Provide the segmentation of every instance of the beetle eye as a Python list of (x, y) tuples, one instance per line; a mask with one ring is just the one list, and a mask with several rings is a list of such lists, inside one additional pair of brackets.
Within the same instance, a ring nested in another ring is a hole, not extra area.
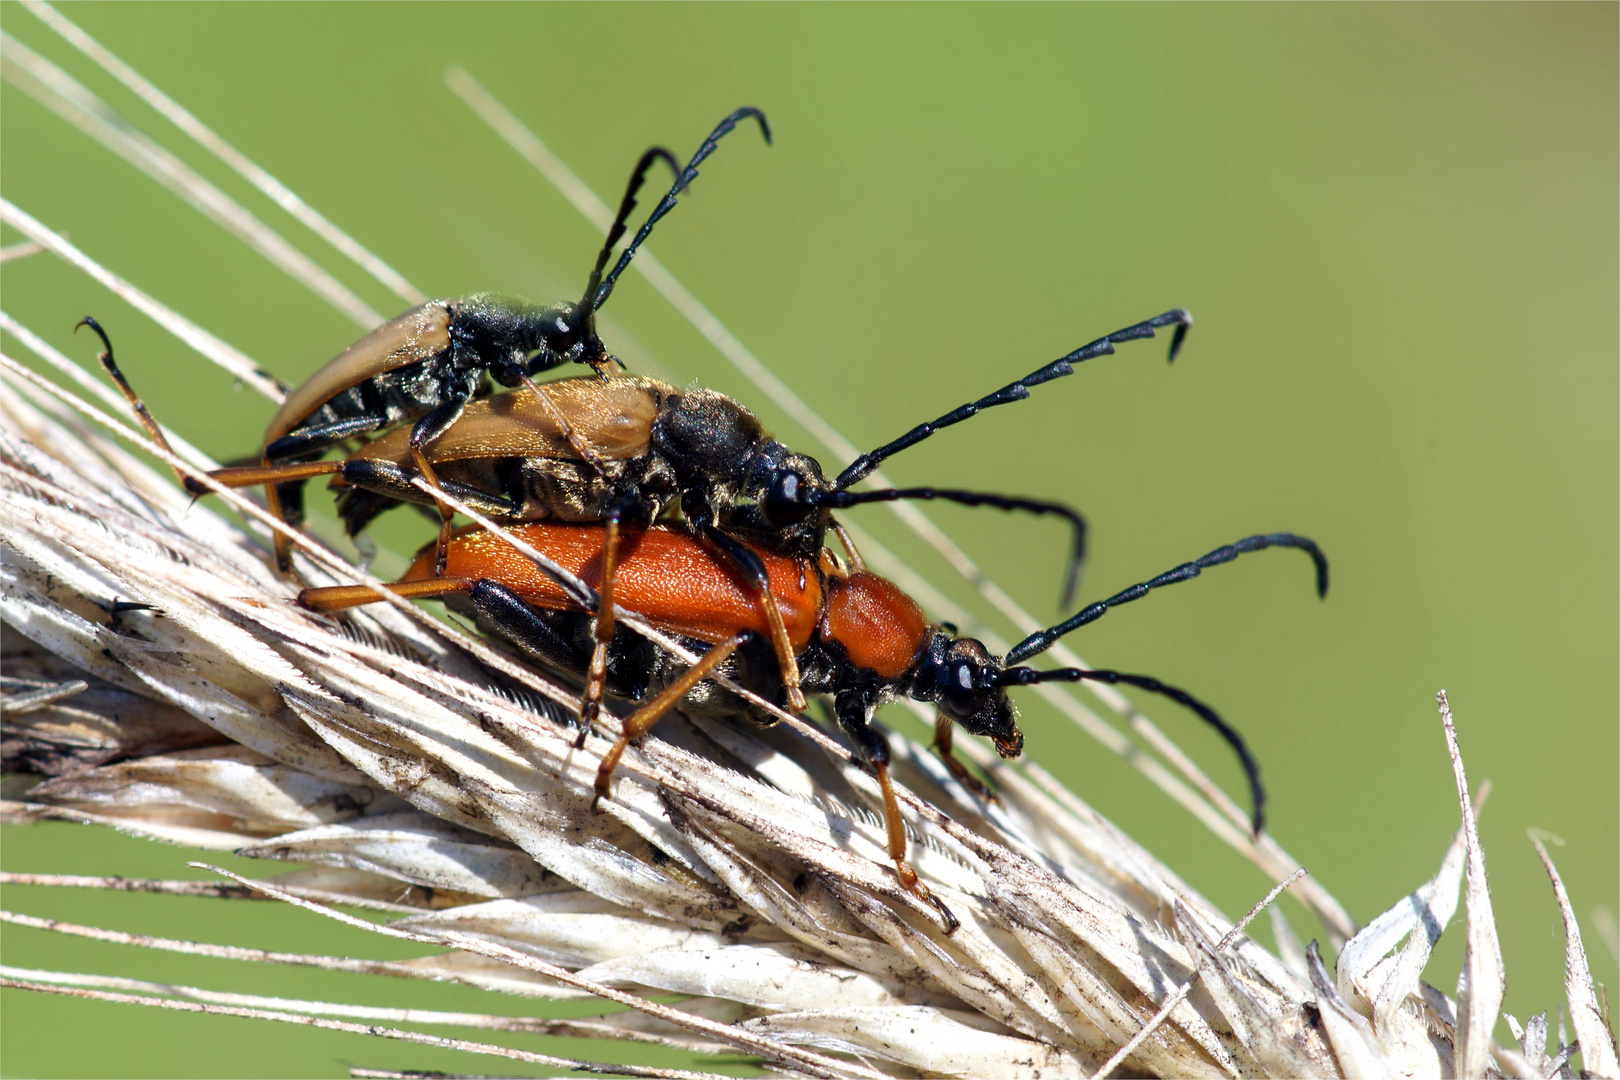
[(808, 517), (814, 506), (807, 496), (807, 486), (804, 479), (799, 473), (785, 469), (774, 478), (764, 501), (764, 510), (767, 518), (774, 524), (782, 525), (798, 523)]
[(972, 715), (978, 707), (981, 690), (976, 683), (974, 665), (965, 660), (954, 660), (944, 665), (941, 682), (941, 705), (948, 714), (958, 718)]

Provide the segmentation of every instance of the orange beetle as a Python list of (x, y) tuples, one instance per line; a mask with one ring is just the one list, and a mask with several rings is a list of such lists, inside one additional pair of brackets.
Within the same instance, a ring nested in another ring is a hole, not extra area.
[[(451, 537), (443, 576), (436, 574), (434, 544), (424, 548), (393, 591), (404, 597), (443, 599), (475, 615), (481, 625), (501, 635), (550, 668), (585, 679), (594, 661), (611, 692), (640, 704), (601, 763), (595, 784), (598, 798), (609, 796), (611, 776), (628, 744), (640, 738), (670, 709), (771, 723), (772, 718), (707, 678), (717, 671), (769, 700), (786, 701), (780, 668), (773, 660), (764, 608), (737, 569), (686, 529), (658, 526), (623, 536), (616, 564), (614, 601), (669, 632), (707, 648), (691, 667), (632, 634), (617, 631), (606, 654), (595, 648), (590, 615), (598, 606), (607, 530), (600, 524), (533, 523), (512, 528), (512, 534), (588, 585), (590, 595), (564, 585), (495, 535), (472, 528)], [(903, 887), (933, 904), (951, 930), (956, 917), (924, 887), (907, 860), (905, 833), (889, 774), (890, 744), (871, 721), (878, 707), (903, 696), (937, 704), (936, 745), (951, 772), (982, 791), (951, 751), (952, 724), (991, 739), (1001, 757), (1018, 757), (1024, 743), (1006, 687), (1050, 681), (1094, 681), (1130, 685), (1171, 697), (1215, 727), (1237, 752), (1250, 781), (1256, 835), (1262, 826), (1264, 795), (1256, 764), (1240, 735), (1203, 702), (1150, 676), (1072, 668), (1042, 671), (1013, 665), (1044, 651), (1064, 635), (1163, 585), (1194, 578), (1204, 569), (1268, 547), (1298, 547), (1314, 560), (1319, 595), (1327, 592), (1327, 561), (1315, 543), (1290, 533), (1248, 537), (1086, 607), (1070, 619), (1032, 635), (1000, 658), (975, 640), (928, 622), (918, 605), (890, 581), (860, 569), (849, 571), (824, 550), (816, 560), (755, 549), (798, 658), (805, 692), (831, 695), (835, 713), (859, 760), (878, 780), (884, 801), (888, 848)], [(314, 611), (334, 611), (379, 599), (370, 586), (340, 586), (302, 591), (298, 602)]]

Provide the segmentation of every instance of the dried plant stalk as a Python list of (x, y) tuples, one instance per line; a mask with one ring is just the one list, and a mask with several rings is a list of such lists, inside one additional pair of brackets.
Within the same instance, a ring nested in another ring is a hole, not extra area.
[[(1015, 769), (989, 765), (1004, 802), (990, 814), (920, 747), (896, 737), (897, 776), (920, 797), (909, 803), (918, 870), (963, 921), (953, 935), (897, 884), (885, 854), (875, 786), (824, 736), (678, 719), (626, 759), (615, 800), (588, 812), (601, 738), (576, 754), (561, 711), (569, 693), (545, 684), (546, 698), (514, 688), (455, 643), (457, 631), (384, 607), (334, 622), (296, 609), (252, 538), (198, 505), (9, 366), (0, 398), (0, 587), (11, 663), (54, 686), (76, 671), (87, 689), (8, 723), (8, 738), (58, 773), (5, 806), (13, 817), (64, 815), (154, 837), (305, 865), (270, 888), (291, 902), (385, 902), (398, 917), (386, 932), (457, 949), (409, 966), (493, 987), (554, 997), (608, 995), (639, 1010), (602, 1017), (591, 1030), (708, 1049), (743, 1049), (779, 1069), (817, 1075), (1092, 1075), (1197, 972), (1201, 980), (1127, 1056), (1123, 1068), (1155, 1075), (1448, 1075), (1458, 1059), (1457, 1006), (1419, 978), (1469, 867), (1469, 926), (1489, 919), (1473, 888), (1479, 849), (1471, 809), (1437, 877), (1349, 940), (1331, 976), (1312, 947), (1298, 971), (1244, 936), (1219, 947), (1233, 924), (1069, 792), (1060, 800)], [(1510, 1059), (1516, 1072), (1534, 1057), (1469, 1036), (1466, 1051), (1488, 1068)], [(1500, 970), (1500, 954), (1474, 956), (1493, 933), (1470, 932), (1470, 972)], [(1488, 1032), (1495, 1011), (1491, 992), (1463, 997), (1487, 1008), (1469, 1030)], [(128, 724), (107, 722), (109, 703), (141, 703)], [(152, 606), (109, 616), (113, 598)], [(647, 995), (684, 994), (681, 1006), (653, 1005)], [(305, 575), (324, 582), (332, 572), (306, 560)], [(68, 723), (68, 708), (101, 724)]]
[[(299, 866), (266, 881), (150, 882), (8, 874), (0, 881), (286, 901), (375, 933), (445, 948), (425, 959), (366, 961), (152, 938), (1, 912), (10, 924), (195, 955), (454, 982), (521, 997), (599, 999), (631, 1007), (590, 1020), (549, 1021), (289, 1002), (84, 974), (0, 969), (0, 986), (369, 1032), (538, 1064), (655, 1076), (701, 1075), (553, 1058), (350, 1020), (621, 1038), (705, 1053), (749, 1053), (774, 1072), (819, 1076), (1091, 1076), (1110, 1070), (1161, 1076), (1571, 1075), (1573, 1046), (1550, 1036), (1545, 1014), (1510, 1025), (1518, 1048), (1491, 1042), (1505, 979), (1457, 734), (1441, 697), (1462, 821), (1436, 875), (1363, 928), (1270, 838), (1250, 839), (1240, 810), (1117, 692), (1093, 689), (1160, 757), (1134, 752), (1129, 736), (1058, 685), (1039, 692), (1320, 916), (1338, 956), (1333, 972), (1272, 907), (1280, 957), (1265, 950), (1125, 834), (1032, 763), (1001, 764), (971, 742), (958, 749), (993, 777), (1002, 801), (987, 806), (910, 739), (893, 737), (917, 871), (963, 922), (953, 934), (894, 880), (875, 786), (836, 740), (796, 716), (768, 731), (675, 716), (622, 762), (614, 800), (589, 813), (602, 739), (572, 750), (574, 694), (489, 644), (398, 600), (331, 620), (299, 610), (264, 558), (262, 531), (285, 527), (234, 491), (219, 494), (260, 530), (252, 535), (189, 499), (107, 434), (154, 451), (121, 417), (121, 401), (5, 312), (0, 327), (114, 410), (111, 415), (0, 356), (0, 617), (4, 618), (6, 817), (102, 823), (139, 835)], [(5, 78), (148, 174), (362, 326), (377, 315), (286, 240), (49, 61), (0, 35)], [(403, 300), (420, 300), (417, 289), (42, 0), (25, 8)], [(284, 390), (250, 358), (139, 289), (8, 200), (0, 218), (28, 238), (0, 258), (47, 250), (109, 287), (205, 357), (274, 399)], [(634, 267), (732, 363), (838, 459), (856, 452), (647, 252)], [(445, 83), (588, 218), (605, 225), (609, 208), (464, 69), (450, 68)], [(1592, 987), (1568, 898), (1542, 850), (1566, 926), (1569, 1007), (1588, 1074), (1616, 1075), (1614, 1046)], [(911, 503), (891, 508), (1017, 626), (1036, 624)], [(1465, 891), (1467, 949), (1456, 1002), (1420, 977)], [(868, 559), (946, 618), (971, 620), (875, 542), (861, 540)], [(300, 535), (298, 568), (312, 585), (372, 579)], [(342, 914), (335, 905), (388, 914), (383, 927)], [(194, 471), (212, 464), (177, 438), (173, 445)], [(658, 638), (629, 611), (625, 624)]]

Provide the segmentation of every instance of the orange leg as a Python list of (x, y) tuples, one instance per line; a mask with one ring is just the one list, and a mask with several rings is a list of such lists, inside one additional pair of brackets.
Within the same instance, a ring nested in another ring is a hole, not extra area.
[[(435, 576), (442, 576), (445, 571), (448, 553), (448, 547), (453, 530), (454, 509), (436, 497), (434, 501), (440, 517), (441, 525), (436, 545)], [(414, 445), (411, 449), (413, 462), (418, 472), (435, 491), (441, 488), (435, 472), (423, 448)]]
[(899, 880), (905, 889), (931, 905), (944, 919), (947, 934), (954, 933), (960, 924), (950, 909), (923, 884), (906, 858), (907, 844), (903, 820), (900, 815), (897, 798), (894, 791), (887, 761), (874, 765), (883, 798), (889, 855), (894, 862)]
[[(74, 326), (74, 333), (81, 326), (89, 325), (102, 341), (105, 349), (98, 354), (98, 361), (130, 405), (140, 423), (154, 442), (166, 452), (173, 454), (172, 448), (142, 399), (135, 393), (116, 362), (110, 341), (101, 326), (92, 317), (87, 317)], [(187, 482), (187, 475), (176, 467), (170, 466), (183, 487)]]
[[(265, 459), (260, 466), (244, 466), (216, 469), (208, 474), (209, 478), (227, 487), (248, 487), (264, 484), (267, 510), (279, 520), (286, 521), (276, 487), (280, 483), (339, 473), (343, 467), (343, 461), (300, 462), (275, 465)], [(273, 537), (278, 568), (284, 574), (291, 571), (289, 539), (278, 532)], [(208, 494), (208, 489), (193, 479), (187, 478), (182, 480), (187, 490), (198, 495)]]
[(599, 592), (599, 606), (594, 631), (594, 648), (581, 703), (580, 728), (575, 747), (583, 748), (588, 734), (599, 715), (605, 685), (607, 650), (615, 629), (614, 602), (613, 598), (621, 523), (616, 515), (606, 520), (602, 558), (602, 574)]
[[(525, 376), (523, 380), (526, 386), (535, 396), (547, 413), (549, 419), (557, 425), (572, 450), (584, 461), (592, 466), (599, 474), (606, 475), (605, 461), (590, 442), (569, 423), (550, 395), (546, 394), (530, 377)], [(601, 367), (593, 365), (598, 375), (605, 379), (606, 375)]]
[(801, 677), (792, 643), (775, 597), (768, 588), (760, 589), (759, 596), (764, 608), (772, 643), (781, 672), (790, 713), (802, 713), (807, 707), (806, 699), (801, 689)]
[[(265, 483), (267, 510), (279, 520), (286, 521), (271, 475), (280, 480), (300, 479), (323, 472), (334, 472), (342, 466), (325, 467), (316, 472), (299, 472), (301, 466), (273, 466), (265, 459), (261, 468), (229, 469), (215, 470), (210, 476), (229, 486), (252, 486)], [(105, 348), (97, 357), (104, 369), (128, 402), (150, 437), (166, 452), (173, 453), (171, 446), (143, 401), (135, 392), (116, 363), (110, 342), (102, 328), (93, 318), (87, 317), (74, 327), (89, 325), (101, 339)], [(274, 532), (273, 540), (278, 568), (284, 574), (291, 571), (290, 542), (280, 532)], [(207, 490), (178, 468), (171, 466), (181, 485), (194, 494), (204, 494)]]
[(935, 728), (935, 746), (938, 751), (938, 755), (947, 768), (966, 788), (992, 803), (1000, 806), (1000, 798), (989, 786), (970, 773), (965, 766), (952, 752), (954, 726), (952, 721), (942, 713), (936, 715)]
[(842, 526), (835, 520), (829, 518), (828, 525), (838, 538), (848, 557), (849, 569), (851, 573), (866, 573), (866, 567), (853, 542)]
[[(279, 531), (272, 531), (272, 539), (278, 571), (284, 575), (290, 574), (292, 569), (290, 539)], [(276, 484), (272, 482), (265, 485), (266, 506), (269, 513), (279, 521), (286, 521)], [(265, 466), (269, 464), (266, 459)]]
[(611, 777), (628, 745), (642, 736), (692, 689), (747, 640), (747, 634), (738, 634), (713, 647), (679, 678), (624, 720), (622, 734), (602, 759), (595, 782), (595, 797), (592, 804), (593, 811), (601, 799), (610, 797)]
[[(238, 466), (216, 469), (207, 474), (209, 478), (226, 487), (247, 487), (307, 479), (342, 472), (345, 463), (338, 460), (288, 463), (277, 465), (266, 462), (259, 466)], [(194, 480), (188, 479), (186, 483), (187, 490), (197, 494), (207, 494), (209, 490)]]
[[(312, 611), (329, 612), (376, 602), (382, 599), (374, 588), (367, 584), (303, 589), (297, 599), (298, 604)], [(447, 594), (470, 591), (472, 584), (471, 578), (451, 576), (441, 576), (431, 579), (398, 582), (386, 587), (389, 591), (408, 599), (441, 597)]]

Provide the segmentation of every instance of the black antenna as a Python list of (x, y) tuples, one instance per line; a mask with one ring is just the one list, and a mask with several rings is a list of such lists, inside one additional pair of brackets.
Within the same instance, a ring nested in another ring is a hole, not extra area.
[(742, 120), (752, 117), (758, 121), (767, 145), (771, 143), (771, 132), (764, 113), (755, 107), (742, 107), (733, 112), (714, 129), (679, 175), (669, 191), (622, 253), (614, 268), (600, 284), (591, 307), (593, 311), (605, 304), (622, 272), (629, 264), (641, 244), (647, 239), (656, 223), (676, 205), (678, 197), (698, 175), (698, 165), (715, 151), (719, 140), (734, 129)]
[(1308, 553), (1315, 566), (1317, 595), (1325, 597), (1328, 587), (1328, 564), (1325, 556), (1312, 540), (1290, 533), (1274, 533), (1249, 537), (1217, 549), (1196, 560), (1183, 564), (1148, 581), (1136, 584), (1112, 597), (1089, 605), (1068, 620), (1031, 635), (1011, 649), (1003, 659), (1004, 665), (1018, 664), (1050, 648), (1063, 636), (1102, 617), (1110, 609), (1141, 598), (1153, 589), (1194, 578), (1204, 569), (1232, 561), (1241, 554), (1277, 547), (1297, 548)]
[(832, 509), (840, 509), (864, 503), (904, 500), (935, 500), (952, 502), (971, 507), (986, 506), (1009, 511), (1022, 510), (1041, 515), (1056, 515), (1068, 521), (1073, 529), (1073, 543), (1059, 606), (1068, 607), (1078, 583), (1079, 570), (1086, 553), (1087, 525), (1083, 517), (1071, 508), (1059, 503), (988, 493), (928, 487), (899, 489), (881, 489), (853, 493), (845, 491), (827, 491), (816, 496), (814, 504)]
[(654, 163), (661, 160), (667, 163), (673, 173), (680, 176), (680, 166), (672, 152), (660, 146), (654, 146), (643, 154), (633, 171), (618, 212), (596, 261), (580, 305), (587, 313), (587, 323), (594, 337), (594, 317), (596, 305), (591, 302), (600, 285), (603, 271), (615, 246), (625, 233), (627, 219), (636, 206), (635, 197)]
[(1047, 682), (1062, 681), (1072, 682), (1095, 681), (1112, 685), (1125, 684), (1165, 696), (1190, 709), (1216, 730), (1237, 754), (1249, 784), (1252, 806), (1251, 824), (1254, 836), (1258, 838), (1264, 825), (1265, 792), (1259, 776), (1259, 767), (1241, 735), (1221, 718), (1213, 709), (1185, 691), (1148, 676), (1128, 674), (1110, 670), (1087, 670), (1071, 668), (1040, 671), (1022, 666), (1001, 670), (996, 679), (997, 684), (1003, 686), (1024, 686)]
[(933, 421), (918, 426), (892, 442), (859, 457), (840, 474), (833, 486), (840, 490), (849, 487), (871, 473), (885, 459), (924, 440), (939, 430), (970, 418), (984, 409), (1028, 398), (1030, 389), (1042, 383), (1072, 374), (1074, 365), (1096, 357), (1114, 353), (1116, 344), (1154, 336), (1157, 329), (1170, 325), (1176, 326), (1169, 350), (1169, 360), (1173, 362), (1180, 351), (1193, 320), (1185, 309), (1176, 309), (1100, 338), (979, 400), (965, 404)]

